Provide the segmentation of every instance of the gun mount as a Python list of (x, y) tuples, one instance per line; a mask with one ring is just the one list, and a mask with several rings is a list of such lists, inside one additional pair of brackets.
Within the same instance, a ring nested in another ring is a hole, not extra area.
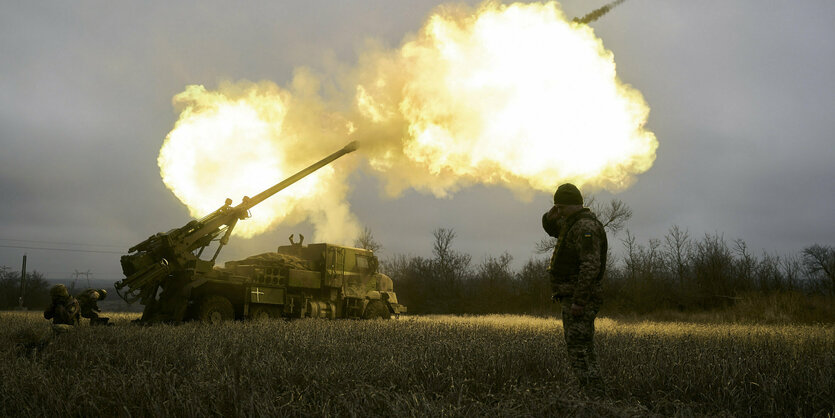
[[(223, 206), (199, 220), (193, 220), (179, 228), (156, 234), (129, 249), (128, 254), (121, 257), (121, 264), (125, 278), (114, 284), (117, 292), (128, 304), (138, 301), (145, 306), (142, 321), (156, 322), (161, 321), (181, 321), (187, 317), (189, 307), (194, 304), (192, 291), (210, 281), (245, 282), (213, 267), (222, 248), (226, 245), (237, 222), (248, 218), (250, 209), (280, 191), (344, 155), (357, 150), (357, 142), (351, 142), (341, 149), (252, 197), (244, 197), (239, 205), (232, 206), (232, 199), (227, 199)], [(203, 253), (214, 241), (218, 241), (218, 245), (210, 260), (200, 259)]]

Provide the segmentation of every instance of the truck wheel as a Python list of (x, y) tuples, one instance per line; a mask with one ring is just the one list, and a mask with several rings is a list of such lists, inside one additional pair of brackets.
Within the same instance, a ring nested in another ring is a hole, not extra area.
[(367, 305), (363, 317), (365, 319), (390, 319), (390, 313), (386, 305), (382, 301), (378, 300), (371, 300)]
[(253, 321), (263, 321), (275, 318), (277, 318), (276, 311), (274, 308), (266, 306), (254, 306), (251, 310), (249, 315), (249, 319)]
[(198, 321), (215, 324), (225, 321), (234, 319), (234, 309), (231, 303), (227, 298), (220, 296), (209, 296), (200, 303), (197, 314)]

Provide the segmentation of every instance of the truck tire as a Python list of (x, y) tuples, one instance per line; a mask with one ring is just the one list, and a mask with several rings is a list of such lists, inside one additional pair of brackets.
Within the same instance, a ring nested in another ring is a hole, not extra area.
[(230, 301), (226, 298), (222, 296), (209, 296), (201, 301), (198, 308), (197, 315), (197, 319), (202, 322), (216, 324), (225, 321), (234, 319), (234, 309)]
[(266, 306), (256, 305), (250, 310), (249, 319), (253, 321), (263, 321), (273, 319), (278, 317), (278, 313), (276, 308), (270, 306)]
[(390, 319), (390, 313), (385, 303), (379, 300), (371, 300), (367, 305), (363, 317), (365, 319)]

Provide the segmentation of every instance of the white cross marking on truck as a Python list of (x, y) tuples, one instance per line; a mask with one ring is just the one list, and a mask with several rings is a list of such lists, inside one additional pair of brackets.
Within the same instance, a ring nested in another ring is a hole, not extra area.
[(250, 292), (254, 295), (255, 295), (256, 299), (256, 302), (260, 302), (260, 295), (264, 295), (265, 293), (259, 290), (261, 289), (257, 288), (254, 288), (256, 289)]

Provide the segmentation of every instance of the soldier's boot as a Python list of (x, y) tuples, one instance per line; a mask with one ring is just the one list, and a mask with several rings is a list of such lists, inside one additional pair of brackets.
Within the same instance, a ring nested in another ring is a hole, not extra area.
[(606, 394), (605, 386), (602, 379), (598, 377), (588, 377), (582, 387), (585, 394), (591, 398), (603, 398)]
[(603, 380), (600, 376), (600, 372), (596, 362), (595, 356), (593, 352), (578, 353), (574, 358), (572, 364), (573, 370), (578, 382), (581, 391), (591, 398), (599, 398), (605, 396), (605, 389)]
[(601, 397), (605, 395), (605, 386), (600, 371), (596, 356), (596, 352), (593, 345), (590, 344), (585, 354), (586, 376), (586, 382), (584, 390), (590, 397)]

